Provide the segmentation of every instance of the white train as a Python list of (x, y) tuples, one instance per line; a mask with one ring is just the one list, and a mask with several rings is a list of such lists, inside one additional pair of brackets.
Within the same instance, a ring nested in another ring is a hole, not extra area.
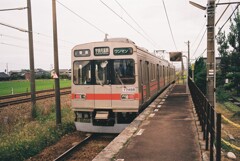
[(135, 43), (128, 39), (124, 38), (115, 38), (99, 42), (95, 42), (77, 45), (72, 50), (72, 87), (71, 91), (72, 95), (72, 107), (76, 115), (75, 122), (77, 130), (86, 132), (103, 133), (118, 133), (122, 131), (156, 96), (175, 80), (175, 67), (168, 62), (150, 53), (146, 50), (135, 45)]

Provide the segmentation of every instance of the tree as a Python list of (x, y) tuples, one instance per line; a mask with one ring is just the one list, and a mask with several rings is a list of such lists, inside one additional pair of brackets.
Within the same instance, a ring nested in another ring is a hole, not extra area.
[(217, 87), (219, 86), (223, 86), (225, 82), (226, 76), (230, 69), (229, 70), (230, 66), (230, 57), (228, 51), (229, 47), (227, 39), (225, 35), (225, 32), (221, 33), (218, 34), (217, 38), (217, 42), (219, 45), (218, 49), (221, 59), (218, 72), (217, 73)]
[[(230, 31), (227, 36), (227, 38), (225, 32), (221, 33), (217, 36), (217, 42), (219, 46), (218, 49), (219, 53), (221, 57), (220, 69), (217, 74), (217, 86), (223, 86), (228, 90), (235, 91), (235, 89), (239, 95), (240, 83), (240, 33), (240, 16), (238, 11), (236, 15), (232, 21), (231, 19)], [(226, 78), (230, 80), (229, 84), (224, 84)]]
[(206, 94), (206, 73), (207, 75), (206, 70), (206, 65), (204, 61), (203, 57), (201, 57), (197, 59), (195, 63), (194, 77), (195, 83), (198, 87), (203, 93), (204, 94)]
[(239, 92), (240, 82), (240, 16), (238, 11), (237, 14), (235, 18), (231, 22), (230, 28), (230, 32), (228, 36), (229, 43), (232, 48), (231, 52), (230, 50), (231, 62), (231, 69), (230, 67), (231, 73), (229, 73), (229, 76), (233, 76), (232, 77), (233, 88), (238, 90), (237, 91)]

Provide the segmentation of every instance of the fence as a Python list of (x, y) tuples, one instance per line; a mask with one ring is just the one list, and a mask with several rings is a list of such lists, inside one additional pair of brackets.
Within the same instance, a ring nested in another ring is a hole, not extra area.
[[(217, 113), (216, 112), (213, 106), (209, 103), (207, 98), (205, 96), (195, 84), (191, 79), (188, 79), (188, 83), (192, 98), (200, 123), (203, 134), (203, 138), (205, 141), (205, 148), (206, 150), (210, 150), (210, 161), (217, 160), (215, 161), (220, 161), (221, 159), (221, 114)], [(215, 153), (215, 160), (214, 157), (214, 143), (216, 148)], [(215, 123), (216, 120), (216, 125)]]

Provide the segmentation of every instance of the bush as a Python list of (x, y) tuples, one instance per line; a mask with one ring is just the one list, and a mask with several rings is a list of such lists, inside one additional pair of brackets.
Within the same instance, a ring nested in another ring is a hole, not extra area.
[(26, 125), (20, 130), (13, 133), (9, 135), (5, 135), (1, 136), (0, 141), (0, 160), (6, 160), (10, 161), (15, 160), (24, 160), (39, 153), (41, 151), (46, 147), (58, 141), (62, 136), (75, 130), (75, 127), (73, 121), (73, 114), (71, 109), (64, 108), (62, 111), (63, 118), (61, 127), (57, 128), (55, 124), (55, 119), (53, 119), (54, 112), (47, 114), (42, 120), (39, 113), (41, 111), (37, 111), (37, 121), (33, 121)]
[(216, 93), (216, 97), (218, 102), (223, 102), (228, 101), (228, 100), (231, 96), (229, 92), (225, 91), (224, 87), (221, 86), (217, 88)]

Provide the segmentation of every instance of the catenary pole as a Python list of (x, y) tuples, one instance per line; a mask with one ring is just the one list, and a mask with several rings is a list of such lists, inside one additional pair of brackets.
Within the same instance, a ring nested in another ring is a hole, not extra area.
[(27, 4), (28, 22), (28, 28), (29, 44), (29, 54), (30, 70), (30, 80), (31, 94), (31, 98), (32, 114), (32, 118), (35, 118), (36, 114), (36, 102), (35, 85), (35, 76), (34, 61), (34, 57), (33, 40), (33, 35), (32, 22), (31, 5), (31, 0), (27, 0)]
[(207, 97), (210, 103), (214, 108), (215, 104), (215, 88), (216, 86), (215, 81), (216, 77), (215, 56), (215, 0), (208, 0), (207, 11)]
[(61, 112), (60, 95), (60, 91), (59, 76), (59, 72), (58, 49), (58, 45), (57, 30), (57, 26), (56, 9), (56, 0), (52, 0), (52, 7), (53, 25), (53, 34), (54, 52), (54, 68), (55, 74), (54, 78), (55, 82), (55, 96), (56, 114), (56, 122), (57, 126), (61, 124)]

